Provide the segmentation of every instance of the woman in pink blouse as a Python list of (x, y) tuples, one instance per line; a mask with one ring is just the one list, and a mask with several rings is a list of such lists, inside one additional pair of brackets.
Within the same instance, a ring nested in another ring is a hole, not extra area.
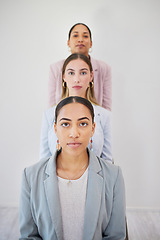
[[(111, 70), (109, 66), (104, 62), (92, 58), (89, 54), (89, 50), (92, 46), (92, 37), (90, 29), (85, 24), (81, 23), (77, 23), (70, 29), (68, 37), (68, 40), (67, 44), (71, 51), (71, 53), (80, 53), (85, 55), (89, 57), (93, 67), (94, 79), (94, 86), (95, 96), (98, 103), (103, 107), (111, 111), (112, 99), (112, 93), (111, 74)], [(49, 95), (49, 107), (50, 107), (58, 103), (61, 98), (62, 85), (61, 87), (62, 81), (61, 82), (62, 77), (61, 74), (64, 61), (65, 60), (62, 60), (58, 62), (51, 65), (50, 64), (49, 81), (48, 85)]]

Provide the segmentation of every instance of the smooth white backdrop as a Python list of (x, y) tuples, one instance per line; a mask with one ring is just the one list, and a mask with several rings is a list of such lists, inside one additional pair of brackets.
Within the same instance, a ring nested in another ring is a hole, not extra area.
[(84, 22), (91, 28), (93, 36), (93, 51), (91, 55), (96, 58), (104, 61), (112, 67), (113, 97), (113, 150), (115, 163), (121, 166), (125, 178), (127, 207), (160, 209), (160, 193), (159, 189), (160, 177), (160, 106), (160, 66), (160, 0), (116, 0), (82, 1), (26, 0), (0, 0), (0, 7), (0, 117), (0, 205), (18, 205), (21, 181), (21, 175), (23, 168), (39, 161), (39, 143), (42, 115), (43, 111), (47, 108), (47, 93), (49, 68), (50, 64), (66, 57), (70, 54), (66, 45), (68, 32), (71, 26), (77, 22)]

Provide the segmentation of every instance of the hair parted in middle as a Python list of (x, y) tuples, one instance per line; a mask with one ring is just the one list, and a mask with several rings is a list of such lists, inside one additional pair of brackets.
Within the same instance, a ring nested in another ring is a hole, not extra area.
[(70, 39), (70, 38), (72, 31), (74, 28), (75, 27), (78, 25), (82, 25), (86, 27), (87, 28), (89, 33), (90, 39), (92, 42), (92, 36), (90, 28), (85, 24), (83, 23), (77, 23), (73, 25), (69, 31), (68, 38), (69, 41)]
[[(74, 53), (70, 55), (65, 61), (62, 68), (62, 94), (61, 98), (64, 99), (64, 98), (69, 97), (69, 90), (67, 86), (66, 82), (64, 82), (63, 78), (66, 68), (69, 63), (70, 62), (77, 59), (80, 59), (86, 63), (89, 67), (90, 72), (94, 71), (93, 70), (92, 65), (89, 58), (86, 56), (82, 54), (78, 53)], [(87, 100), (88, 100), (92, 103), (98, 105), (97, 101), (95, 97), (94, 88), (94, 83), (92, 79), (92, 82), (89, 83), (89, 87), (87, 88), (86, 95)]]
[(68, 104), (73, 103), (78, 103), (82, 104), (88, 108), (90, 112), (92, 119), (92, 123), (94, 123), (94, 110), (92, 105), (91, 102), (84, 98), (77, 96), (71, 96), (66, 98), (65, 98), (60, 101), (57, 105), (55, 111), (55, 123), (57, 123), (57, 118), (62, 107)]

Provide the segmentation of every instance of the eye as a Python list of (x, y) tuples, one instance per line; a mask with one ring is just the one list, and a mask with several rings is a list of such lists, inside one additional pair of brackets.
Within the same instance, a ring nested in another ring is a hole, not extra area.
[(84, 75), (88, 74), (87, 73), (86, 71), (83, 71), (79, 74)]
[(74, 34), (73, 37), (78, 37), (78, 34)]
[(85, 122), (81, 122), (80, 125), (80, 126), (85, 127), (89, 124)]
[(73, 71), (69, 71), (68, 74), (69, 75), (74, 75), (74, 72)]
[(69, 123), (65, 122), (60, 125), (63, 127), (69, 127)]
[(88, 35), (84, 35), (84, 38), (88, 38)]

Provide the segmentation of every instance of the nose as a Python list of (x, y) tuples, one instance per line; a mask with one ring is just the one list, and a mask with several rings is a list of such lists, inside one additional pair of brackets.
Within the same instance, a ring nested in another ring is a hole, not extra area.
[(72, 126), (69, 137), (72, 138), (78, 138), (79, 137), (79, 133), (78, 128), (77, 126)]
[(81, 36), (78, 37), (78, 42), (83, 42), (83, 37)]
[(77, 83), (79, 83), (80, 82), (79, 77), (79, 75), (77, 73), (74, 78), (74, 82)]

